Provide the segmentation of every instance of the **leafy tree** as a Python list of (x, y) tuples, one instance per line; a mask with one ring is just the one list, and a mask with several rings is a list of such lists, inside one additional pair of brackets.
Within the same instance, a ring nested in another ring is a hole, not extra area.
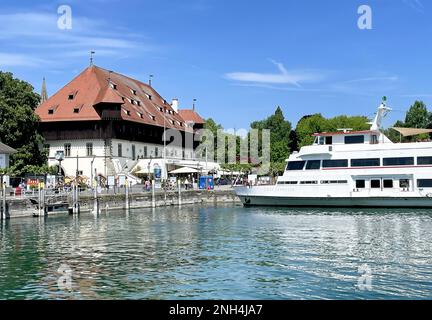
[(261, 143), (261, 130), (266, 129), (270, 130), (270, 168), (279, 168), (276, 170), (272, 170), (274, 174), (283, 172), (285, 166), (285, 162), (290, 153), (289, 147), (290, 143), (291, 123), (286, 120), (279, 105), (276, 109), (274, 114), (263, 120), (251, 123), (251, 128), (260, 130), (258, 143), (259, 143), (258, 149), (261, 153), (262, 146)]
[(300, 147), (312, 144), (314, 139), (313, 133), (328, 132), (334, 132), (338, 130), (338, 129), (347, 128), (354, 130), (366, 130), (370, 128), (367, 117), (361, 116), (348, 116), (344, 115), (338, 116), (328, 119), (324, 118), (321, 114), (315, 114), (301, 118), (296, 127), (296, 135), (297, 133), (299, 147)]
[(19, 151), (11, 156), (11, 164), (8, 171), (15, 174), (21, 174), (26, 172), (30, 166), (43, 166), (46, 162), (46, 154), (40, 147), (43, 142), (43, 137), (37, 132), (38, 124), (38, 118), (34, 111), (38, 104), (40, 99), (39, 95), (33, 92), (33, 88), (30, 84), (21, 80), (14, 78), (12, 73), (0, 72), (0, 138), (3, 142)]
[(406, 114), (405, 121), (405, 127), (416, 128), (427, 128), (429, 124), (429, 119), (430, 116), (425, 104), (421, 101), (415, 101), (414, 103), (409, 109)]

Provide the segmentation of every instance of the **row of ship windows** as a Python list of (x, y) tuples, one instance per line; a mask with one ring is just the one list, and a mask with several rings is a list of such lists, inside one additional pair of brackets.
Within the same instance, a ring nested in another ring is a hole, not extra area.
[[(336, 159), (334, 160), (319, 160), (297, 161), (290, 161), (287, 165), (286, 170), (318, 170), (322, 168), (341, 168), (348, 167), (349, 159)], [(396, 158), (382, 158), (382, 166), (407, 166), (414, 165), (414, 157), (398, 157)], [(350, 167), (374, 167), (381, 166), (381, 158), (368, 158), (366, 159), (350, 159)], [(432, 165), (432, 159), (431, 155), (426, 157), (417, 157), (417, 165)]]
[[(394, 188), (394, 180), (390, 179), (371, 179), (370, 182), (370, 188), (374, 189), (379, 188)], [(317, 185), (319, 181), (315, 180), (310, 181), (278, 181), (278, 185), (295, 185), (299, 184), (304, 185)], [(417, 188), (432, 188), (432, 179), (417, 179)], [(346, 180), (321, 180), (320, 184), (346, 184), (349, 182)], [(399, 179), (399, 188), (410, 188), (410, 179)], [(366, 188), (366, 180), (359, 179), (355, 181), (356, 187), (358, 189), (362, 189)]]

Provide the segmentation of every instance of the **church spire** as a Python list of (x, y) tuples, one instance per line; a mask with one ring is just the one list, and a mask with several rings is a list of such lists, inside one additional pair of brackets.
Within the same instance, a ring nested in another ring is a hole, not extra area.
[(41, 104), (48, 100), (48, 96), (46, 86), (45, 76), (43, 79), (41, 93), (41, 100), (40, 104)]

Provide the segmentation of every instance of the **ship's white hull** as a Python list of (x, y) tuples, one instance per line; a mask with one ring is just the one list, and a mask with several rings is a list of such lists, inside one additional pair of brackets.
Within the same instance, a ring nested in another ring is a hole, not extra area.
[(354, 198), (326, 198), (304, 197), (285, 197), (263, 196), (243, 196), (239, 195), (240, 199), (245, 206), (270, 206), (315, 207), (391, 207), (428, 208), (432, 208), (432, 198), (416, 198), (412, 197), (408, 198), (387, 198), (389, 197), (361, 198), (358, 197)]

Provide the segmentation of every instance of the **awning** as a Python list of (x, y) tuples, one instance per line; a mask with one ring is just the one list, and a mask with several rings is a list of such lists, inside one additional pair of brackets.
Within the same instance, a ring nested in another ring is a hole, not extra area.
[(197, 173), (198, 171), (199, 170), (189, 167), (183, 167), (176, 169), (169, 172), (171, 174), (182, 174), (193, 173)]
[(391, 128), (397, 131), (403, 136), (412, 136), (421, 134), (426, 133), (432, 133), (432, 129), (427, 129), (409, 128), (393, 127)]

